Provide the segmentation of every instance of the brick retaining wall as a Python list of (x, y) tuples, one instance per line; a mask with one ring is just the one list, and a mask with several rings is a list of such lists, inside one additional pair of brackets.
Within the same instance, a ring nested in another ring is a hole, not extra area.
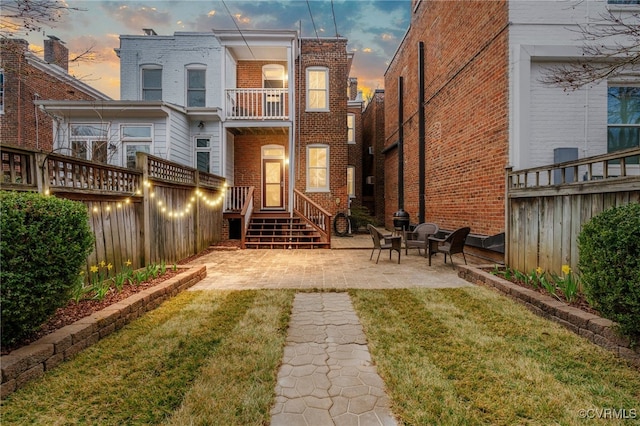
[(45, 372), (70, 359), (83, 350), (137, 318), (159, 306), (163, 302), (197, 283), (206, 276), (206, 265), (190, 267), (184, 272), (153, 287), (142, 291), (104, 309), (53, 332), (30, 344), (1, 357), (0, 361), (2, 377), (0, 388), (0, 398), (3, 399), (31, 380), (42, 376)]
[(523, 304), (530, 310), (540, 316), (558, 323), (579, 335), (586, 338), (594, 343), (611, 351), (637, 368), (640, 368), (640, 348), (631, 349), (629, 340), (621, 337), (614, 331), (615, 323), (609, 320), (568, 305), (558, 300), (530, 289), (525, 288), (487, 272), (481, 268), (491, 269), (493, 265), (478, 266), (462, 265), (457, 265), (459, 277), (475, 284), (485, 285), (491, 287)]

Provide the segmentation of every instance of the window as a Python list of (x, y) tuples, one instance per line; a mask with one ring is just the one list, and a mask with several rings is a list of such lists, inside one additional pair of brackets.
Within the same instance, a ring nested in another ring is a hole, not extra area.
[(325, 145), (311, 145), (307, 147), (307, 191), (314, 192), (329, 192), (329, 147)]
[(155, 101), (162, 100), (162, 68), (147, 68), (142, 70), (142, 99), (148, 101)]
[(355, 198), (356, 194), (355, 193), (355, 167), (353, 166), (347, 166), (346, 174), (347, 182), (347, 191), (350, 198)]
[(0, 71), (0, 114), (4, 114), (4, 72), (1, 68)]
[[(607, 151), (612, 152), (640, 146), (640, 87), (616, 86), (612, 86), (608, 88), (608, 144)], [(637, 163), (638, 159), (634, 157), (633, 162)]]
[(200, 171), (210, 173), (210, 138), (196, 138), (196, 168)]
[(306, 101), (306, 109), (310, 111), (328, 111), (329, 109), (328, 68), (321, 67), (313, 68), (307, 68), (306, 73), (307, 86)]
[(350, 144), (355, 144), (355, 114), (351, 113), (347, 114), (347, 142)]
[(640, 0), (608, 0), (607, 3), (610, 4), (618, 5), (623, 4), (640, 5)]
[(205, 75), (205, 69), (187, 69), (187, 107), (204, 107), (206, 102)]
[(85, 123), (81, 124), (70, 124), (70, 144), (73, 157), (105, 163), (107, 162), (107, 155), (108, 123)]
[(152, 133), (152, 125), (121, 125), (121, 137), (124, 148), (124, 162), (127, 168), (134, 168), (136, 164), (136, 152), (140, 152), (151, 153)]

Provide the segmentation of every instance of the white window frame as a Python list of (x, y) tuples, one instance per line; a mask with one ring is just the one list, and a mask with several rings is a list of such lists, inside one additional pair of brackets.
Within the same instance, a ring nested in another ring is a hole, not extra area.
[[(311, 67), (306, 67), (306, 111), (315, 112), (328, 112), (330, 108), (329, 103), (329, 88), (330, 84), (329, 79), (329, 71), (327, 67), (322, 67), (315, 66)], [(323, 88), (310, 88), (310, 72), (321, 72), (325, 74), (325, 82), (326, 86)], [(327, 105), (323, 108), (312, 106), (310, 105), (311, 97), (309, 93), (313, 91), (320, 92), (324, 91), (325, 105)]]
[[(135, 163), (135, 159), (131, 165), (128, 161), (128, 148), (135, 147), (144, 147), (144, 149), (136, 150), (148, 153), (152, 152), (154, 129), (153, 123), (121, 123), (119, 132), (122, 144), (123, 159), (122, 164), (126, 167), (131, 167)], [(125, 128), (149, 128), (149, 137), (124, 136)]]
[[(195, 160), (194, 168), (207, 173), (211, 173), (211, 152), (212, 138), (209, 136), (195, 136), (194, 139), (195, 152), (196, 152), (194, 160)], [(203, 152), (208, 154), (208, 170), (200, 170), (198, 167), (198, 153), (203, 153)], [(209, 142), (207, 147), (198, 147), (198, 140), (206, 140)]]
[[(206, 79), (206, 66), (202, 65), (191, 65), (187, 67), (185, 73), (185, 88), (186, 92), (185, 97), (185, 105), (188, 107), (206, 107), (206, 86), (207, 88)], [(202, 88), (189, 88), (189, 73), (193, 71), (199, 71), (204, 73), (204, 84)], [(189, 102), (189, 94), (194, 92), (203, 93), (204, 103), (203, 105), (191, 105)]]
[[(306, 153), (306, 184), (307, 192), (330, 192), (330, 149), (329, 145), (325, 144), (312, 144), (307, 146)], [(326, 165), (323, 167), (311, 167), (310, 156), (310, 151), (315, 149), (324, 149), (326, 152)], [(326, 179), (326, 184), (323, 186), (312, 186), (310, 176), (312, 169), (325, 169)]]
[[(96, 144), (104, 144), (105, 156), (104, 163), (108, 163), (109, 157), (108, 145), (111, 123), (109, 122), (69, 122), (69, 148), (71, 151), (71, 156), (92, 161), (100, 161), (94, 158), (94, 154), (97, 150)], [(77, 126), (87, 127), (94, 126), (101, 129), (104, 133), (104, 138), (94, 135), (74, 135), (72, 129)], [(74, 143), (84, 144), (85, 157), (80, 157), (74, 155)]]
[[(640, 123), (609, 123), (607, 119), (607, 128), (613, 127), (616, 128), (632, 128), (637, 129), (640, 133)], [(608, 89), (618, 87), (631, 87), (640, 89), (639, 85), (630, 83), (611, 83), (608, 85)], [(607, 109), (609, 108), (608, 97), (608, 91), (607, 94)]]
[(350, 144), (354, 144), (356, 143), (355, 136), (355, 114), (351, 113), (347, 113), (347, 143)]
[[(141, 100), (147, 100), (145, 97), (146, 90), (160, 91), (160, 100), (162, 100), (163, 92), (163, 77), (162, 73), (163, 67), (156, 65), (146, 65), (141, 67), (140, 76)], [(160, 70), (160, 87), (146, 87), (145, 82), (144, 73), (149, 70)], [(153, 102), (159, 99), (152, 99)]]
[(356, 198), (355, 183), (355, 166), (348, 165), (346, 171), (346, 175), (347, 191), (349, 198)]

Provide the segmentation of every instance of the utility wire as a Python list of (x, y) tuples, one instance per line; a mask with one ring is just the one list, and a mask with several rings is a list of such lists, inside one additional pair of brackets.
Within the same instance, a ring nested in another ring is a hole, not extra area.
[(319, 38), (317, 30), (313, 17), (312, 12), (310, 6), (309, 0), (306, 0), (311, 20), (318, 42), (319, 42)]
[(331, 8), (333, 20), (335, 31), (336, 38), (340, 37), (339, 36), (339, 34), (337, 28), (336, 18), (334, 10), (334, 4), (333, 0), (331, 0)]
[(237, 30), (241, 36), (245, 44), (249, 50), (254, 60), (256, 60), (256, 58), (252, 50), (237, 23), (235, 18), (234, 17), (231, 13), (224, 0), (221, 0), (221, 1), (232, 20)]

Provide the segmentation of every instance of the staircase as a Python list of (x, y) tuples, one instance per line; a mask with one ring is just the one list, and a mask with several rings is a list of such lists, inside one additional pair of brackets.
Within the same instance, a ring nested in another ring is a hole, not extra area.
[(299, 217), (291, 217), (287, 214), (269, 213), (255, 213), (252, 217), (245, 238), (245, 247), (257, 249), (297, 249), (330, 248), (330, 242), (323, 242), (319, 232)]

